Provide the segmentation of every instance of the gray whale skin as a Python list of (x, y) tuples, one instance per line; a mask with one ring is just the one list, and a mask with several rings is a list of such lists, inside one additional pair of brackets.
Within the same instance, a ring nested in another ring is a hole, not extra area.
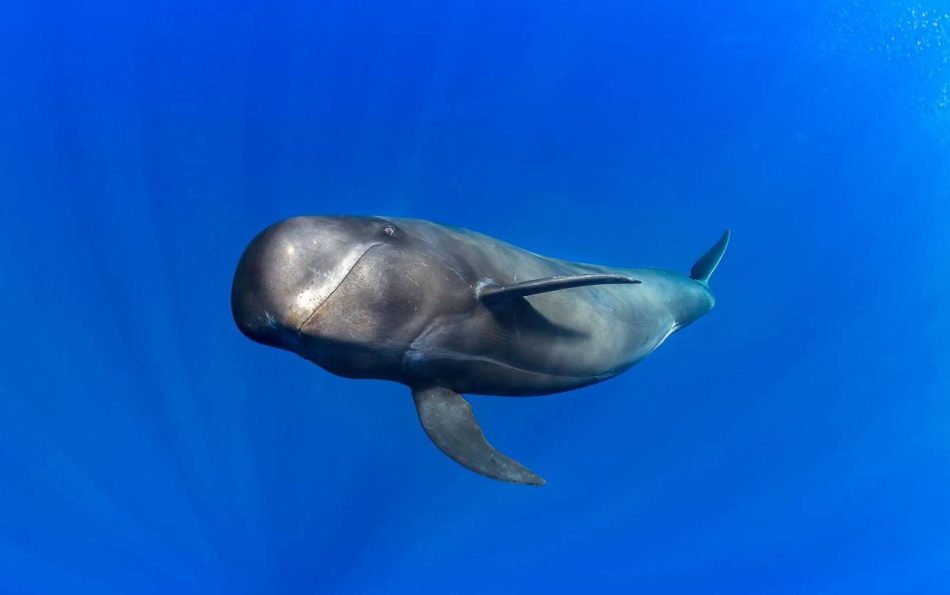
[(462, 393), (508, 396), (544, 395), (575, 389), (614, 377), (646, 357), (670, 336), (708, 312), (715, 303), (707, 285), (730, 240), (728, 231), (697, 261), (688, 275), (663, 270), (611, 268), (544, 257), (479, 233), (422, 220), (348, 216), (307, 216), (286, 219), (264, 229), (245, 249), (234, 276), (231, 299), (233, 317), (241, 332), (256, 342), (294, 352), (330, 372), (344, 377), (391, 380), (410, 387), (423, 429), (440, 450), (465, 467), (494, 479), (544, 486), (544, 479), (490, 446)]

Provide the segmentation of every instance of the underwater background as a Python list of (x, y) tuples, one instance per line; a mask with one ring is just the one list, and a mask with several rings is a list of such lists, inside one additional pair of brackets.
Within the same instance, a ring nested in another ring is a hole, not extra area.
[[(3, 339), (0, 354), (0, 593), (950, 593), (950, 316), (950, 2), (697, 2), (547, 1), (13, 2), (0, 15), (0, 257)], [(392, 383), (340, 379), (289, 353), (257, 345), (239, 334), (228, 307), (231, 277), (244, 245), (264, 226), (290, 215), (339, 213), (419, 217), (478, 230), (546, 255), (616, 266), (654, 266), (683, 271), (729, 226), (734, 240), (711, 284), (718, 307), (627, 374), (581, 391), (535, 399), (472, 397), (473, 406), (491, 442), (549, 480), (543, 489), (488, 481), (442, 456), (421, 430), (408, 390)]]

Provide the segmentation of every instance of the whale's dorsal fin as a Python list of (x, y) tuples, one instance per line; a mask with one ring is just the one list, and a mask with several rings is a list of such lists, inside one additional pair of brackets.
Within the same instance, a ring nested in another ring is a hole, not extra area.
[(642, 281), (623, 275), (615, 274), (584, 274), (582, 275), (563, 275), (537, 279), (506, 285), (495, 285), (489, 284), (479, 288), (477, 292), (478, 299), (489, 306), (501, 304), (516, 298), (542, 293), (577, 287), (606, 284), (638, 284)]
[(487, 442), (468, 402), (459, 394), (445, 387), (431, 387), (423, 389), (413, 389), (413, 396), (420, 420), (427, 435), (441, 451), (460, 464), (476, 472), (491, 478), (517, 483), (541, 486), (545, 485), (545, 480), (519, 463), (499, 452)]
[(730, 237), (730, 231), (727, 229), (716, 243), (702, 256), (695, 263), (690, 272), (690, 277), (695, 280), (705, 285), (715, 270), (722, 258), (728, 245)]

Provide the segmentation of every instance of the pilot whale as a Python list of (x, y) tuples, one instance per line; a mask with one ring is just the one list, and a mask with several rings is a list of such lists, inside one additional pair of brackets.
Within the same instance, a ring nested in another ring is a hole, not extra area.
[(544, 479), (491, 446), (462, 394), (513, 396), (545, 395), (579, 388), (614, 377), (645, 358), (669, 337), (711, 310), (715, 302), (707, 284), (728, 246), (729, 230), (693, 265), (689, 275), (649, 268), (615, 268), (548, 258), (476, 232), (423, 220), (348, 216), (304, 216), (283, 220), (264, 229), (248, 244), (237, 265), (231, 292), (232, 315), (241, 332), (256, 342), (294, 352), (330, 372), (344, 377), (390, 380), (410, 387), (423, 429), (439, 449), (466, 468), (495, 479), (544, 486)]

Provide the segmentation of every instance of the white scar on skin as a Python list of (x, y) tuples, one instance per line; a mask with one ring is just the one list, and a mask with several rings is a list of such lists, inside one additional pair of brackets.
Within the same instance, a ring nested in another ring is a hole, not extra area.
[(381, 244), (375, 243), (368, 246), (359, 245), (349, 250), (337, 263), (333, 268), (327, 271), (320, 271), (307, 288), (298, 294), (293, 305), (295, 313), (300, 313), (302, 320), (298, 330), (306, 324), (329, 297), (343, 282), (362, 257), (374, 247)]

